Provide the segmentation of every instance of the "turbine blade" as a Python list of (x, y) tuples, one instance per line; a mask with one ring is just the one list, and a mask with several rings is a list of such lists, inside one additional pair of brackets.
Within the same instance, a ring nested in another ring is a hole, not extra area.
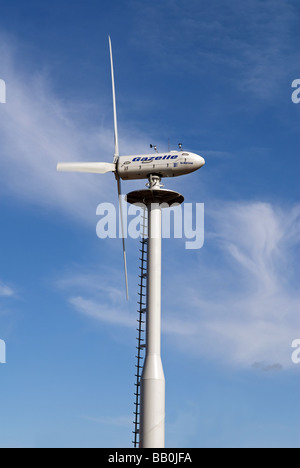
[(78, 172), (93, 173), (104, 174), (108, 172), (114, 172), (116, 169), (116, 165), (112, 163), (98, 162), (92, 162), (88, 163), (88, 162), (83, 163), (75, 162), (69, 163), (57, 163), (57, 171), (70, 172)]
[(119, 153), (118, 132), (117, 123), (116, 99), (115, 91), (114, 74), (113, 60), (112, 49), (111, 39), (109, 35), (109, 45), (110, 55), (111, 71), (112, 87), (113, 105), (114, 125), (114, 143), (115, 147), (114, 152), (114, 162), (118, 161)]
[(127, 267), (126, 252), (125, 248), (124, 227), (123, 216), (122, 207), (121, 188), (121, 184), (119, 176), (116, 176), (117, 181), (118, 193), (119, 206), (120, 214), (121, 230), (122, 234), (123, 252), (124, 268), (125, 276), (126, 296), (127, 301), (129, 297), (128, 290), (128, 282)]

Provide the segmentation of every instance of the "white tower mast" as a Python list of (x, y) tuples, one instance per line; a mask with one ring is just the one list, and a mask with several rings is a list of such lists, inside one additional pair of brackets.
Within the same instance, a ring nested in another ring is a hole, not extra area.
[(139, 438), (140, 448), (164, 448), (165, 444), (165, 380), (161, 357), (161, 257), (162, 249), (161, 236), (162, 204), (166, 207), (176, 203), (183, 203), (183, 196), (178, 193), (169, 190), (161, 189), (160, 177), (155, 175), (149, 175), (149, 190), (143, 190), (132, 192), (127, 195), (127, 202), (132, 203), (143, 203), (147, 206), (148, 214), (148, 233), (147, 286), (146, 331), (146, 356), (141, 381), (141, 403), (140, 414), (141, 420)]
[(165, 443), (165, 380), (161, 357), (161, 209), (160, 204), (157, 202), (148, 204), (148, 230), (147, 295), (146, 330), (146, 355), (141, 384), (141, 413), (140, 446), (142, 447), (163, 448)]

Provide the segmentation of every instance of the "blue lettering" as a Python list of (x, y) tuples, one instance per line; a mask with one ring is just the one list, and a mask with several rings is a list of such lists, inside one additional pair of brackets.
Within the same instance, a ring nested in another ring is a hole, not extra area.
[(145, 162), (150, 162), (154, 160), (160, 160), (177, 159), (178, 157), (178, 155), (164, 155), (166, 156), (161, 157), (163, 156), (153, 157), (154, 156), (148, 157), (134, 157), (132, 160), (132, 162), (140, 162), (138, 161)]

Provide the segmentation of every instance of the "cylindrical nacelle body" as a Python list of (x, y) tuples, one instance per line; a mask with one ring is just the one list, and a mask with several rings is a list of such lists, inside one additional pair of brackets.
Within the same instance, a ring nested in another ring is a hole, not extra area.
[(174, 177), (179, 176), (193, 172), (199, 169), (205, 164), (205, 160), (200, 156), (193, 153), (180, 151), (180, 152), (161, 153), (140, 155), (122, 156), (118, 159), (117, 170), (119, 177), (124, 180), (128, 180), (148, 178), (150, 174), (155, 174), (161, 177)]

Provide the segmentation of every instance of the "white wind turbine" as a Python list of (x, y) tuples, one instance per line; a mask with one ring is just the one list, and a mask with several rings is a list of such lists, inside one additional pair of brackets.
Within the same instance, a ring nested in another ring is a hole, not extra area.
[(169, 206), (175, 203), (181, 203), (185, 200), (179, 193), (161, 188), (161, 177), (175, 177), (196, 171), (206, 163), (202, 156), (189, 152), (184, 152), (179, 143), (179, 151), (168, 151), (168, 153), (158, 153), (156, 148), (154, 154), (119, 156), (119, 150), (114, 72), (111, 40), (109, 36), (109, 43), (112, 85), (114, 125), (114, 154), (112, 163), (104, 162), (84, 162), (60, 163), (56, 166), (58, 171), (82, 172), (103, 174), (113, 172), (117, 181), (117, 186), (120, 208), (120, 216), (122, 235), (126, 294), (128, 300), (128, 286), (124, 230), (121, 202), (121, 180), (149, 179), (148, 189), (131, 192), (127, 196), (127, 203), (142, 203), (147, 206), (148, 214), (147, 295), (146, 320), (146, 351), (145, 362), (141, 379), (141, 410), (140, 447), (145, 448), (163, 448), (165, 437), (165, 381), (161, 358), (161, 205)]

